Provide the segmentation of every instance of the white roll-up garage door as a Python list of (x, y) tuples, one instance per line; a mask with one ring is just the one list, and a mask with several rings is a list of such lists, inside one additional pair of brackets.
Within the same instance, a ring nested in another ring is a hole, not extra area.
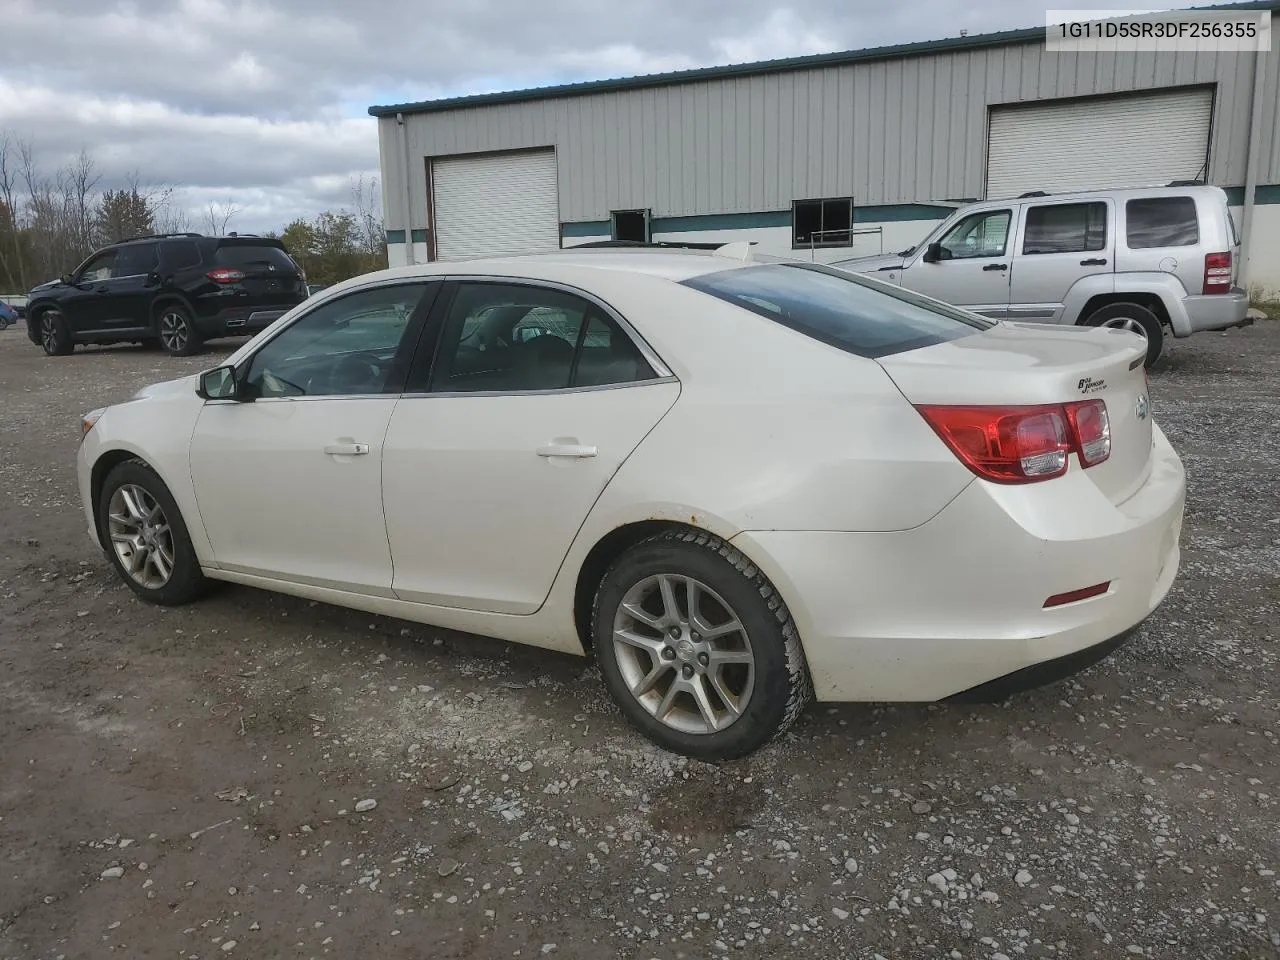
[(538, 150), (470, 157), (439, 158), (432, 161), (433, 204), (436, 260), (450, 260), (552, 250), (560, 247), (556, 160), (554, 150)]
[(999, 107), (991, 109), (986, 198), (1007, 198), (1038, 189), (1051, 192), (1168, 184), (1171, 180), (1204, 178), (1212, 111), (1212, 90), (1197, 89), (1154, 92), (1129, 96)]

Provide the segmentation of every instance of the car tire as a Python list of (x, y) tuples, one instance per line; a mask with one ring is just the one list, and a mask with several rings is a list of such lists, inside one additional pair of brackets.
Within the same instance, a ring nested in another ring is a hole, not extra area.
[(1132, 330), (1143, 335), (1147, 342), (1147, 355), (1143, 365), (1148, 369), (1152, 367), (1160, 357), (1163, 351), (1164, 335), (1163, 326), (1159, 317), (1148, 308), (1140, 304), (1131, 302), (1120, 302), (1106, 305), (1093, 312), (1082, 321), (1083, 325), (1092, 326), (1102, 326)]
[(50, 308), (41, 312), (37, 319), (40, 343), (46, 354), (50, 356), (63, 356), (71, 354), (74, 349), (74, 341), (71, 335), (64, 315), (58, 310)]
[[(705, 761), (733, 760), (751, 753), (789, 729), (812, 697), (812, 685), (796, 626), (775, 587), (743, 554), (719, 538), (698, 530), (671, 530), (646, 539), (624, 552), (606, 571), (595, 594), (592, 619), (594, 650), (608, 691), (628, 720), (656, 745), (675, 753)], [(689, 583), (695, 584), (697, 617), (690, 612)]]
[(201, 350), (202, 340), (192, 320), (190, 313), (183, 307), (177, 304), (168, 304), (160, 308), (156, 323), (158, 338), (162, 347), (172, 356), (193, 356)]
[(135, 594), (147, 602), (164, 606), (176, 606), (192, 602), (207, 592), (209, 583), (203, 574), (182, 515), (168, 488), (152, 468), (140, 459), (131, 459), (114, 466), (105, 479), (98, 500), (98, 531), (108, 560)]

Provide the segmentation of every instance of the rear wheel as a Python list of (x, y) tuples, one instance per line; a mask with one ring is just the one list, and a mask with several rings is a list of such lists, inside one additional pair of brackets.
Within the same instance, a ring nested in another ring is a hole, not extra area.
[(813, 694), (796, 627), (775, 588), (747, 558), (720, 539), (696, 530), (667, 531), (641, 542), (622, 555), (605, 573), (596, 595), (593, 618), (594, 647), (609, 692), (628, 720), (653, 742), (672, 752), (707, 761), (735, 759), (750, 753), (790, 728)]
[(70, 334), (65, 317), (58, 309), (46, 309), (39, 316), (39, 331), (41, 345), (47, 355), (54, 356), (62, 356), (71, 354), (74, 349), (74, 342)]
[(1086, 317), (1081, 323), (1090, 326), (1102, 326), (1128, 330), (1143, 336), (1147, 343), (1147, 354), (1143, 365), (1149, 369), (1161, 356), (1164, 337), (1163, 326), (1158, 316), (1148, 308), (1138, 303), (1122, 302), (1105, 305)]
[(190, 356), (197, 353), (201, 346), (201, 339), (188, 312), (182, 307), (176, 304), (170, 304), (161, 308), (157, 325), (160, 344), (169, 354), (175, 356)]

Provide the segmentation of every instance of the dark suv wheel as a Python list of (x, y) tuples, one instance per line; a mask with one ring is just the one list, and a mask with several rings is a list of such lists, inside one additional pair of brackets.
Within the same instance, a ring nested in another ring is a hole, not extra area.
[(160, 308), (157, 323), (157, 329), (160, 343), (169, 354), (175, 356), (191, 356), (200, 351), (201, 339), (188, 312), (181, 306), (175, 303), (165, 305)]
[(47, 355), (54, 356), (63, 356), (73, 353), (74, 343), (67, 325), (65, 318), (59, 310), (49, 307), (38, 315), (37, 322), (41, 345)]

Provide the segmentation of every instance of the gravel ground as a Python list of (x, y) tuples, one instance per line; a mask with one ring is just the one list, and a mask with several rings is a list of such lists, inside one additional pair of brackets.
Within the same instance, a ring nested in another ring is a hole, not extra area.
[(212, 365), (223, 349), (183, 362), (133, 348), (84, 349), (67, 358), (46, 358), (15, 329), (0, 334), (0, 783), (0, 959), (105, 957), (601, 957), (1016, 958), (1027, 957), (1272, 958), (1280, 956), (1280, 759), (1276, 689), (1280, 591), (1280, 322), (1178, 342), (1152, 379), (1155, 414), (1186, 460), (1190, 487), (1182, 571), (1168, 600), (1127, 648), (1073, 680), (993, 706), (815, 705), (783, 741), (742, 762), (711, 767), (653, 750), (622, 723), (588, 662), (233, 587), (193, 607), (164, 611), (137, 603), (84, 534), (72, 467), (79, 413), (149, 383)]

